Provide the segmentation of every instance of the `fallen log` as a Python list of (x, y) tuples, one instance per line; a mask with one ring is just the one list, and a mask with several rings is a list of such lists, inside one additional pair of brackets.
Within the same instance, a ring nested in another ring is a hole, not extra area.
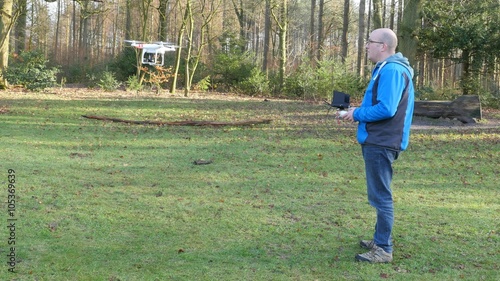
[(476, 123), (475, 119), (481, 119), (482, 117), (481, 106), (479, 96), (475, 95), (463, 95), (452, 101), (415, 101), (414, 112), (414, 116), (420, 116), (434, 118), (445, 118), (456, 119), (464, 123)]
[(191, 120), (179, 121), (173, 121), (169, 122), (165, 121), (155, 121), (143, 120), (145, 121), (129, 120), (102, 116), (82, 115), (83, 118), (115, 122), (131, 124), (144, 125), (170, 126), (250, 126), (260, 124), (268, 124), (273, 120), (267, 119), (261, 119), (238, 121), (229, 122), (219, 121), (195, 121)]

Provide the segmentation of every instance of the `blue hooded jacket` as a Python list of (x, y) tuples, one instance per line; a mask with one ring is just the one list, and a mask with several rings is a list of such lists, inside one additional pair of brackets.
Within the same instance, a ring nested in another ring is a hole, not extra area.
[(412, 81), (414, 72), (407, 59), (400, 53), (396, 53), (385, 60), (377, 63), (372, 72), (372, 78), (366, 90), (361, 106), (354, 111), (354, 120), (359, 122), (358, 126), (357, 139), (360, 144), (375, 145), (397, 150), (405, 150), (408, 146), (414, 106), (414, 87)]

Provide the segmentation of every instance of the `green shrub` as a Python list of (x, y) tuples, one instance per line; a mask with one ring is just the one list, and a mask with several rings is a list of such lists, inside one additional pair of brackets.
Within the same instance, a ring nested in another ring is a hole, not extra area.
[(349, 62), (344, 63), (334, 60), (325, 60), (320, 63), (320, 67), (318, 70), (318, 76), (322, 78), (319, 79), (320, 85), (318, 85), (320, 97), (326, 95), (327, 98), (331, 98), (333, 90), (344, 92), (350, 95), (352, 99), (361, 99), (368, 84), (368, 82), (356, 73), (348, 68)]
[(318, 91), (317, 88), (318, 82), (317, 82), (315, 70), (308, 61), (302, 63), (297, 70), (293, 72), (287, 77), (285, 79), (284, 87), (281, 94), (287, 97), (294, 98), (305, 98), (314, 97)]
[(206, 76), (206, 77), (202, 79), (196, 84), (196, 88), (202, 91), (206, 91), (210, 89), (211, 87), (211, 85), (210, 76)]
[(138, 76), (133, 75), (128, 77), (126, 83), (126, 89), (129, 91), (140, 91), (143, 89), (143, 85), (142, 85), (137, 77)]
[(221, 86), (227, 90), (238, 88), (238, 85), (247, 79), (251, 76), (252, 70), (255, 66), (253, 56), (247, 53), (243, 52), (222, 52), (217, 54), (215, 60), (212, 70), (212, 75), (211, 75), (213, 83), (217, 84)]
[(114, 73), (117, 80), (121, 81), (125, 81), (131, 76), (135, 75), (137, 71), (137, 57), (136, 50), (132, 47), (127, 47), (114, 59), (109, 63), (106, 64), (106, 69)]
[(31, 52), (22, 52), (19, 54), (14, 54), (10, 59), (10, 63), (4, 73), (5, 77), (10, 84), (16, 85), (20, 85), (32, 91), (39, 91), (49, 87), (53, 87), (57, 85), (57, 74), (59, 73), (59, 69), (54, 67), (50, 68), (47, 65), (48, 60), (46, 60), (42, 52), (36, 51)]
[(254, 67), (251, 71), (250, 76), (245, 79), (244, 81), (240, 82), (238, 86), (239, 90), (248, 95), (261, 95), (268, 94), (270, 91), (269, 82), (265, 74), (258, 69)]
[(500, 107), (500, 89), (495, 85), (490, 86), (490, 87), (480, 94), (481, 100), (482, 105), (486, 106), (486, 107), (499, 109)]
[(357, 98), (361, 97), (367, 84), (361, 77), (347, 69), (345, 65), (338, 61), (334, 60), (321, 61), (318, 66), (312, 66), (309, 61), (305, 61), (299, 66), (297, 70), (290, 74), (285, 80), (285, 86), (283, 92), (284, 95), (290, 97), (298, 97), (306, 99), (330, 99), (332, 94), (333, 90), (344, 92), (350, 94), (352, 98)]
[(461, 89), (450, 87), (446, 87), (435, 90), (432, 86), (424, 86), (416, 89), (415, 94), (416, 99), (419, 100), (453, 100), (457, 98), (457, 97), (461, 95)]
[(121, 86), (121, 82), (117, 81), (113, 72), (107, 71), (103, 71), (98, 81), (97, 80), (97, 85), (102, 89), (106, 91), (113, 91), (117, 89), (117, 88)]

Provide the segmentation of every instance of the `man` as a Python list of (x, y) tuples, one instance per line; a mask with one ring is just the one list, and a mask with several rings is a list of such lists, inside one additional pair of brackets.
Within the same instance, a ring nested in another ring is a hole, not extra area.
[(373, 240), (361, 240), (360, 246), (371, 251), (354, 256), (356, 260), (374, 263), (385, 263), (392, 262), (392, 231), (394, 220), (393, 202), (391, 184), (393, 172), (392, 167), (393, 161), (397, 159), (401, 151), (405, 150), (408, 145), (414, 105), (414, 88), (412, 83), (413, 71), (407, 59), (400, 53), (396, 53), (397, 35), (390, 29), (383, 28), (374, 30), (370, 35), (365, 47), (369, 59), (376, 64), (362, 102), (360, 108), (351, 108), (343, 118), (349, 121), (358, 122), (357, 140), (361, 145), (365, 166), (368, 200), (371, 205), (376, 209), (377, 215)]

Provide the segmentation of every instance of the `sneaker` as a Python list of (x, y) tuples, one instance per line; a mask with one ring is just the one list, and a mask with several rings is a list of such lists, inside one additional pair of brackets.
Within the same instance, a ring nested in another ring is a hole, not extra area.
[(373, 263), (389, 263), (393, 261), (392, 253), (388, 253), (386, 252), (381, 248), (375, 245), (369, 252), (363, 254), (359, 254), (354, 257), (358, 261), (363, 261)]
[(374, 241), (372, 240), (361, 240), (359, 243), (361, 247), (366, 249), (371, 250), (375, 245)]

